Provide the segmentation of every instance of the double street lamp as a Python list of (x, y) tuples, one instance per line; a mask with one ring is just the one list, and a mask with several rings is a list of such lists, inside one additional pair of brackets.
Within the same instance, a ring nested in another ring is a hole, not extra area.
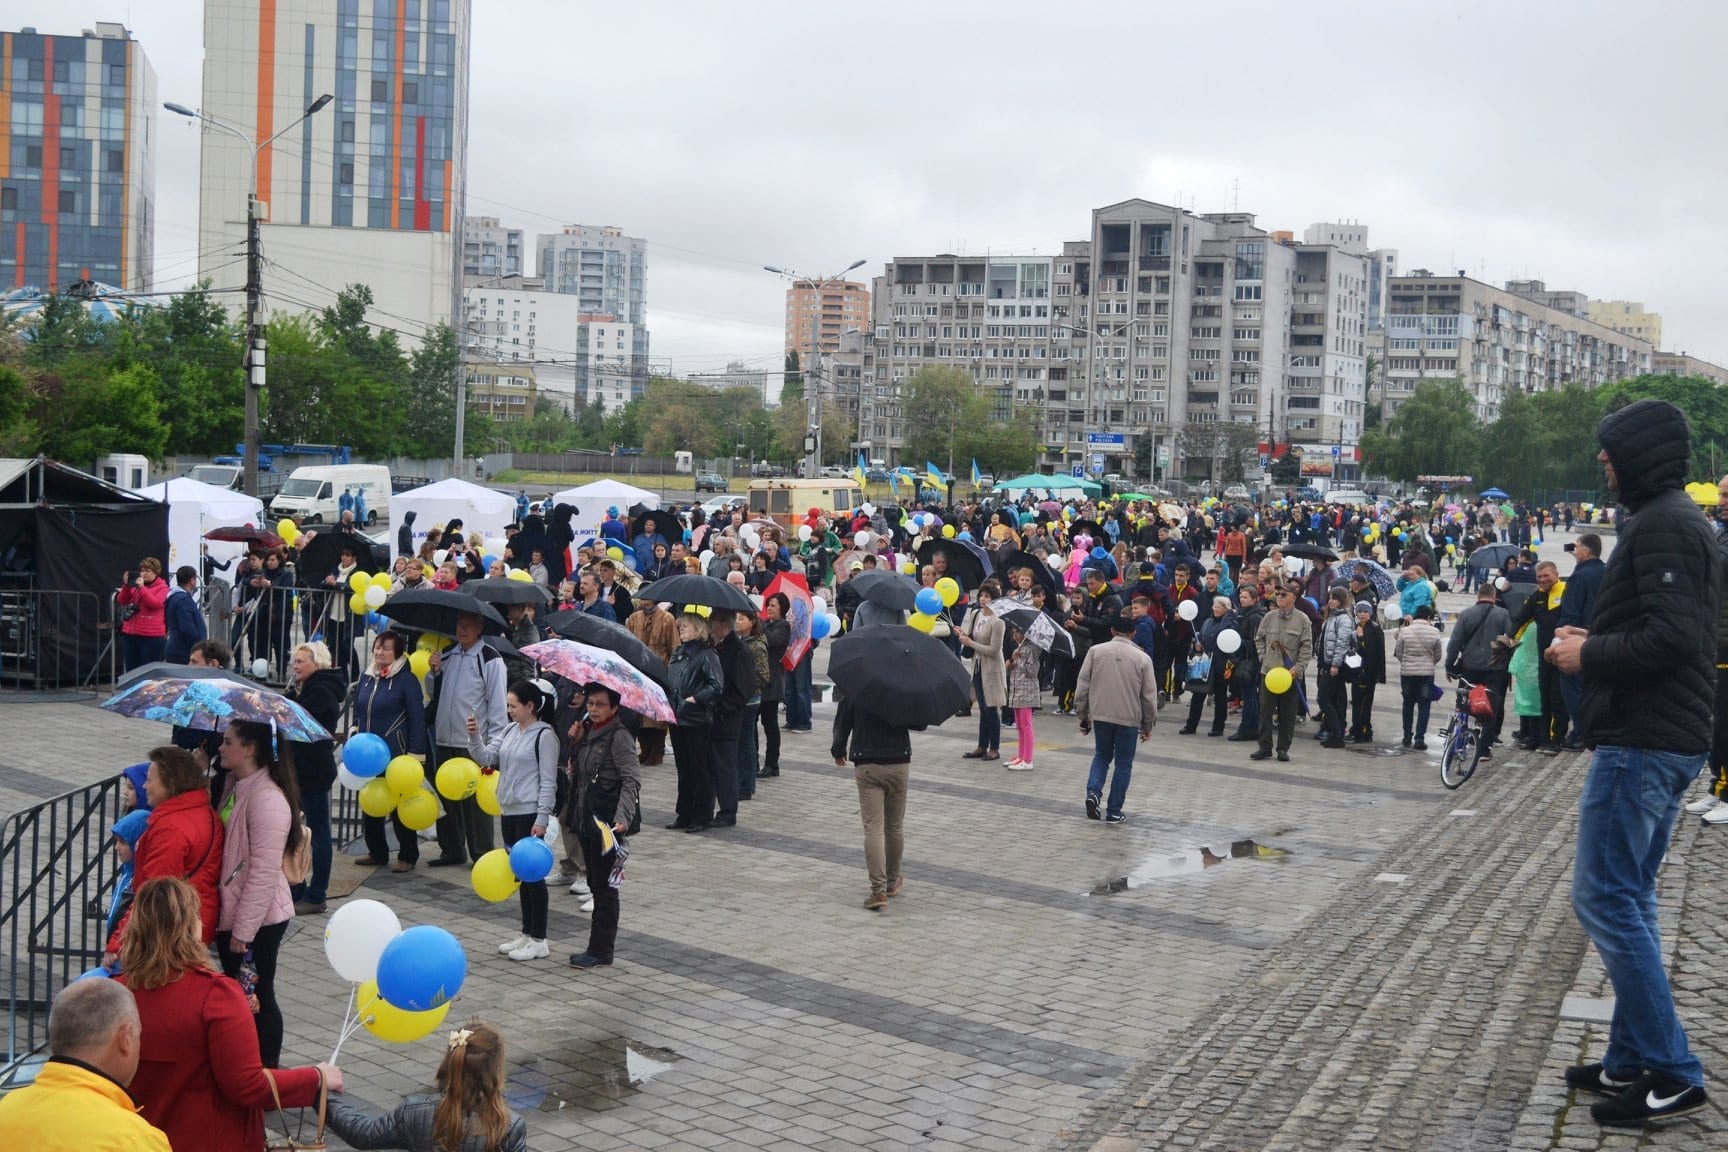
[(816, 315), (810, 323), (810, 349), (809, 362), (803, 366), (806, 383), (807, 418), (809, 431), (806, 437), (806, 477), (818, 476), (822, 458), (822, 433), (820, 399), (820, 379), (817, 369), (820, 353), (821, 289), (842, 279), (849, 273), (865, 264), (866, 259), (858, 259), (838, 273), (819, 280), (780, 267), (764, 265), (764, 270), (777, 275), (790, 278), (796, 287), (801, 284), (809, 285), (815, 297)]
[(261, 151), (331, 103), (334, 96), (325, 94), (318, 97), (299, 118), (260, 143), (254, 143), (252, 136), (238, 126), (206, 113), (172, 102), (163, 103), (166, 110), (241, 139), (250, 152), (246, 249), (247, 339), (245, 409), (244, 487), (247, 495), (258, 496), (260, 396), (266, 380), (266, 344), (261, 334), (261, 269), (260, 222), (268, 207), (258, 200), (257, 178), (258, 156)]

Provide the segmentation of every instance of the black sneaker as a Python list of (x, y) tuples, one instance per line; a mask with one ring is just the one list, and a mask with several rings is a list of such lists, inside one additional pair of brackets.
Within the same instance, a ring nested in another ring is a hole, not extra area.
[(1115, 813), (1117, 814), (1105, 815), (1104, 822), (1108, 824), (1121, 824), (1126, 822), (1126, 816), (1122, 813)]
[(1262, 761), (1271, 759), (1273, 753), (1269, 750), (1261, 749), (1250, 754), (1250, 760)]
[(1101, 799), (1098, 794), (1089, 792), (1086, 797), (1085, 806), (1087, 818), (1091, 820), (1099, 820), (1101, 816)]
[(1564, 1078), (1569, 1088), (1609, 1096), (1617, 1096), (1634, 1084), (1634, 1079), (1621, 1080), (1608, 1076), (1600, 1062), (1568, 1067), (1565, 1071)]
[(1708, 1106), (1705, 1088), (1676, 1080), (1659, 1073), (1647, 1071), (1640, 1074), (1627, 1089), (1612, 1098), (1593, 1104), (1590, 1109), (1593, 1120), (1604, 1126), (1638, 1128), (1653, 1123), (1659, 1123), (1700, 1112)]

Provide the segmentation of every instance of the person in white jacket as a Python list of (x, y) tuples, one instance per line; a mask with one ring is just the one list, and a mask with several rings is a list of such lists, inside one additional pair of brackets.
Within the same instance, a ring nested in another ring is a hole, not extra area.
[[(550, 722), (556, 707), (555, 691), (545, 680), (522, 680), (510, 685), (505, 698), (508, 722), (490, 743), (485, 740), (475, 717), (467, 720), (471, 755), (480, 765), (494, 767), (501, 775), (498, 793), (504, 844), (507, 850), (522, 838), (544, 836), (554, 812), (560, 743)], [(545, 879), (519, 886), (523, 931), (498, 949), (513, 960), (522, 961), (548, 957), (547, 928), (549, 897)]]

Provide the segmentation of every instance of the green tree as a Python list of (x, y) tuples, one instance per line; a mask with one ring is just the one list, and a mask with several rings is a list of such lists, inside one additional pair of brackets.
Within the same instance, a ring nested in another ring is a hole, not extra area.
[[(1658, 399), (1673, 403), (1685, 413), (1691, 426), (1693, 447), (1712, 444), (1728, 446), (1728, 391), (1708, 378), (1648, 374), (1606, 385), (1600, 392), (1603, 415), (1642, 399)], [(1688, 478), (1696, 480), (1714, 480), (1719, 478), (1708, 474), (1712, 464), (1709, 454), (1695, 451), (1689, 467)], [(1591, 456), (1596, 453), (1592, 436)]]
[(34, 420), (41, 429), (40, 451), (77, 467), (89, 468), (99, 456), (118, 452), (137, 453), (156, 460), (164, 455), (169, 427), (163, 422), (155, 373), (143, 364), (110, 369), (105, 361), (87, 357), (70, 361), (59, 371), (42, 376)]
[(956, 366), (940, 366), (922, 369), (900, 383), (900, 409), (905, 431), (901, 458), (920, 468), (926, 460), (945, 466), (968, 403), (979, 395), (978, 384), (970, 372)]
[(1277, 485), (1296, 486), (1301, 484), (1300, 459), (1292, 453), (1287, 452), (1271, 463), (1270, 472), (1272, 482)]
[(981, 471), (1004, 478), (1030, 471), (1039, 453), (1041, 443), (1036, 414), (1029, 408), (1014, 409), (1005, 420), (999, 419), (994, 399), (981, 393), (969, 398), (962, 408), (953, 442), (956, 477), (963, 479), (969, 478), (971, 461), (976, 460)]
[(1522, 495), (1549, 483), (1552, 478), (1552, 462), (1538, 398), (1512, 388), (1503, 399), (1497, 421), (1483, 427), (1480, 434), (1480, 456), (1484, 473), (1477, 478), (1481, 487), (1498, 486), (1509, 492)]
[(1361, 444), (1370, 470), (1404, 482), (1414, 482), (1419, 474), (1471, 474), (1479, 457), (1479, 428), (1473, 394), (1461, 378), (1448, 381), (1424, 381), (1398, 409), (1383, 431), (1364, 432)]

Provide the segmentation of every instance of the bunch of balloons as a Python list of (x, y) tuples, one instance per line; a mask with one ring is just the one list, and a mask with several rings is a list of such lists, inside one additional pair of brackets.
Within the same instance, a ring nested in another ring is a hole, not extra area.
[(542, 881), (550, 874), (554, 863), (554, 852), (545, 839), (529, 836), (520, 839), (508, 849), (498, 848), (485, 853), (476, 860), (471, 872), (471, 882), (475, 892), (483, 899), (494, 903), (503, 901), (516, 892), (521, 884)]
[(299, 530), (291, 518), (282, 518), (276, 526), (276, 533), (286, 545), (293, 546), (301, 535)]
[[(419, 760), (408, 754), (390, 757), (388, 744), (374, 733), (361, 733), (350, 738), (344, 745), (337, 775), (344, 785), (358, 792), (359, 805), (366, 815), (382, 818), (394, 811), (405, 827), (417, 832), (434, 826), (440, 814), (440, 804), (428, 789), (424, 768)], [(484, 788), (479, 766), (469, 759), (457, 758), (445, 761), (439, 768), (436, 779), (439, 792), (451, 801), (478, 795), (481, 808), (487, 809), (486, 793), (490, 791), (491, 814), (498, 814), (495, 775), (491, 789)]]
[(364, 899), (347, 902), (332, 915), (325, 930), (325, 955), (338, 975), (354, 986), (336, 1049), (361, 1026), (384, 1041), (410, 1042), (432, 1034), (444, 1020), (466, 977), (466, 957), (461, 945), (448, 930), (427, 924), (403, 930), (396, 914), (382, 902)]
[[(915, 611), (908, 622), (914, 629), (927, 634), (931, 632), (940, 613), (946, 608), (951, 607), (958, 601), (961, 591), (959, 584), (951, 577), (942, 577), (932, 587), (920, 589), (915, 598)], [(944, 525), (944, 534), (952, 532), (952, 525)]]
[(382, 572), (369, 575), (357, 570), (349, 576), (348, 585), (352, 593), (349, 602), (350, 610), (357, 616), (364, 617), (371, 611), (382, 607), (389, 595), (392, 585), (392, 578), (389, 573)]
[(840, 633), (842, 623), (838, 615), (830, 612), (817, 612), (813, 611), (810, 622), (812, 640), (821, 640)]
[(414, 675), (423, 681), (430, 670), (430, 659), (432, 654), (442, 652), (453, 643), (452, 637), (430, 632), (419, 635), (415, 650), (409, 657), (409, 666)]

